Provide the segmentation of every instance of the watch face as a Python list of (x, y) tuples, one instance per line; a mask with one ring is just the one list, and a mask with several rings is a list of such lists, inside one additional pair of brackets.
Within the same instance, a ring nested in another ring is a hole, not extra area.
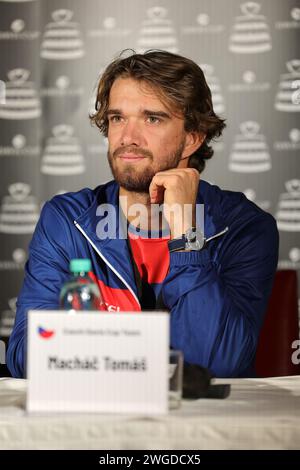
[(192, 250), (196, 250), (198, 251), (202, 249), (205, 243), (205, 238), (203, 232), (199, 229), (188, 229), (185, 235), (186, 237), (186, 249)]

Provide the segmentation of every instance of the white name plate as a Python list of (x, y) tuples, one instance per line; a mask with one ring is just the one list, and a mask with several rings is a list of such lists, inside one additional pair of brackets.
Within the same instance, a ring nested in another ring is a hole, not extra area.
[(27, 411), (32, 412), (40, 411), (71, 412), (98, 412), (155, 414), (166, 413), (168, 409), (169, 316), (166, 312), (128, 313), (85, 312), (72, 314), (62, 311), (41, 311), (33, 310), (28, 312), (28, 330), (27, 375), (28, 380)]

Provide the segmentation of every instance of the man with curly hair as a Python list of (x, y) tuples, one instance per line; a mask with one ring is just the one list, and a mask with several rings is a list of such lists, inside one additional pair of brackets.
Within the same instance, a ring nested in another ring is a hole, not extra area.
[(165, 309), (170, 312), (171, 347), (182, 350), (186, 362), (209, 368), (212, 374), (221, 377), (252, 376), (257, 343), (277, 264), (278, 252), (278, 235), (275, 220), (240, 193), (222, 190), (199, 177), (213, 152), (210, 142), (221, 134), (225, 126), (224, 121), (214, 113), (210, 90), (200, 67), (190, 59), (164, 51), (151, 50), (143, 54), (123, 53), (106, 68), (99, 82), (95, 110), (90, 119), (108, 139), (108, 159), (114, 180), (95, 188), (57, 196), (45, 204), (31, 244), (23, 288), (18, 299), (16, 323), (10, 340), (7, 359), (11, 373), (19, 378), (24, 375), (25, 340), (24, 335), (27, 310), (35, 308), (57, 308), (60, 288), (67, 278), (69, 261), (73, 258), (91, 258), (93, 275), (100, 288), (108, 311), (133, 311)]

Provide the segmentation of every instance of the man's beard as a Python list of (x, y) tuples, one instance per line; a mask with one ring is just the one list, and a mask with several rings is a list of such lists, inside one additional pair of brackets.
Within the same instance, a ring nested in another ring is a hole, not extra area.
[[(108, 150), (108, 160), (114, 179), (120, 186), (126, 190), (139, 193), (148, 193), (151, 182), (156, 173), (159, 172), (169, 170), (177, 167), (181, 159), (184, 146), (184, 141), (183, 139), (176, 151), (163, 158), (163, 160), (159, 167), (155, 169), (151, 166), (151, 162), (153, 162), (153, 155), (149, 151), (141, 149), (129, 147), (119, 148), (112, 154)], [(144, 169), (142, 173), (137, 170), (134, 164), (126, 164), (122, 170), (116, 166), (116, 157), (121, 154), (129, 151), (133, 153), (137, 153), (144, 156), (150, 160), (150, 166)]]

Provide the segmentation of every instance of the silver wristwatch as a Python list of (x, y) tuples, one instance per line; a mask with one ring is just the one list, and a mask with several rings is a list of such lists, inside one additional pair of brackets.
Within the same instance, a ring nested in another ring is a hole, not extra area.
[(205, 244), (206, 244), (206, 240), (202, 231), (199, 228), (193, 227), (188, 229), (187, 229), (186, 233), (181, 236), (181, 237), (173, 239), (168, 241), (168, 247), (170, 252), (179, 251), (199, 251), (204, 248)]

